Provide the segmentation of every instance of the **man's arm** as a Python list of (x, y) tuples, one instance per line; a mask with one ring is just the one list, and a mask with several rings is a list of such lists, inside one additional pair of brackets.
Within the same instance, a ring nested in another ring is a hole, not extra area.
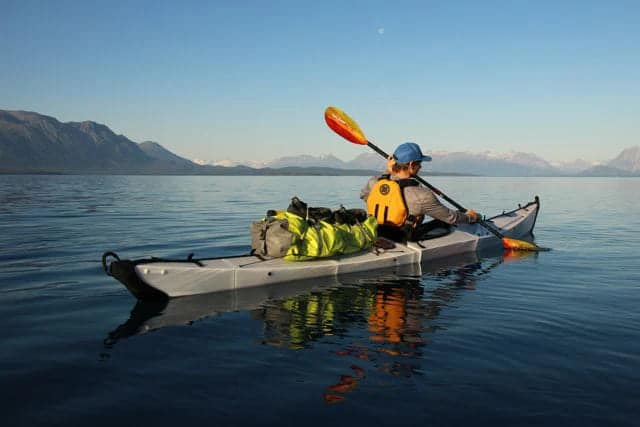
[(450, 224), (471, 223), (470, 218), (466, 213), (451, 209), (443, 205), (433, 192), (427, 188), (423, 187), (407, 187), (405, 190), (405, 197), (408, 207), (410, 213), (414, 215), (427, 215), (431, 217), (445, 222)]

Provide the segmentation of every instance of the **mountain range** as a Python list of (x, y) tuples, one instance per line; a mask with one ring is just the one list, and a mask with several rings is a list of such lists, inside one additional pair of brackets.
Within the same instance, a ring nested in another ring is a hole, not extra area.
[[(426, 174), (441, 175), (527, 176), (640, 176), (640, 146), (625, 149), (615, 159), (605, 162), (590, 163), (580, 159), (569, 162), (551, 163), (534, 154), (516, 152), (502, 153), (480, 152), (449, 152), (439, 151), (430, 153), (435, 160), (426, 166)], [(254, 168), (272, 168), (296, 166), (319, 166), (340, 169), (367, 169), (382, 170), (386, 161), (374, 152), (365, 152), (350, 161), (343, 161), (332, 155), (315, 156), (307, 155), (282, 157), (271, 161), (261, 162), (244, 162)], [(244, 163), (227, 160), (206, 162), (201, 160), (195, 160), (200, 164), (236, 166)]]
[[(165, 174), (188, 175), (373, 175), (383, 169), (385, 160), (374, 152), (364, 152), (354, 159), (346, 162), (332, 155), (314, 156), (308, 155), (284, 157), (265, 162), (255, 161), (242, 164), (229, 160), (217, 161), (189, 160), (173, 153), (155, 142), (149, 141), (138, 143), (132, 141), (123, 135), (117, 135), (105, 125), (90, 121), (63, 123), (52, 117), (33, 112), (0, 110), (0, 173), (59, 173), (82, 174)], [(435, 152), (430, 154), (437, 160), (428, 165), (425, 174), (441, 174), (503, 176), (640, 176), (640, 145), (623, 150), (615, 159), (594, 165), (581, 160), (562, 164), (553, 164), (533, 154), (514, 152), (498, 154), (489, 152), (476, 153), (464, 152)]]
[(350, 175), (376, 174), (374, 170), (367, 171), (343, 169), (337, 170), (319, 165), (312, 165), (305, 167), (294, 165), (276, 168), (266, 167), (259, 169), (241, 165), (220, 166), (199, 164), (174, 154), (157, 143), (149, 141), (135, 143), (123, 135), (117, 135), (105, 125), (90, 121), (61, 123), (55, 118), (32, 112), (0, 110), (0, 173), (55, 173), (78, 174), (164, 174), (187, 175)]

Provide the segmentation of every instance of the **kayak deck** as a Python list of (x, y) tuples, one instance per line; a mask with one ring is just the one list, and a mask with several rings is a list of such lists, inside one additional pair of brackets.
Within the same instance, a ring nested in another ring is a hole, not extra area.
[[(300, 262), (286, 261), (281, 258), (267, 259), (254, 255), (210, 259), (166, 261), (155, 259), (121, 260), (111, 252), (103, 254), (103, 265), (107, 273), (121, 282), (139, 299), (156, 299), (225, 291), (324, 277), (344, 275), (378, 269), (394, 269), (402, 273), (403, 267), (419, 265), (434, 259), (470, 252), (500, 245), (500, 240), (477, 223), (454, 226), (452, 232), (444, 236), (428, 240), (398, 244), (393, 249), (385, 250), (374, 248), (369, 251), (343, 256)], [(540, 204), (537, 196), (534, 201), (509, 212), (487, 219), (507, 237), (518, 238), (530, 234), (533, 230)], [(107, 265), (106, 259), (111, 254), (116, 260)]]

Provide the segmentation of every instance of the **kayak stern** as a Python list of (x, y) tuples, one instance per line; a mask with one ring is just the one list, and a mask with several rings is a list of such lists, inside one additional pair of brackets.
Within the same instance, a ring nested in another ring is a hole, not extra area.
[[(142, 280), (136, 271), (137, 262), (129, 260), (120, 260), (118, 256), (112, 252), (106, 252), (102, 258), (103, 267), (108, 276), (112, 276), (120, 282), (139, 300), (154, 300), (167, 299), (170, 297), (167, 294), (151, 286)], [(107, 265), (108, 257), (112, 257), (116, 259)]]

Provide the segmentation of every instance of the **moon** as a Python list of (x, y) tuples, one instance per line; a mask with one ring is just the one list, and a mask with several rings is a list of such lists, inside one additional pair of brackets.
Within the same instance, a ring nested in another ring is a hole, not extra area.
[(378, 31), (377, 29), (378, 34), (383, 35), (385, 31), (386, 30), (382, 27), (380, 27), (379, 29), (378, 27)]

